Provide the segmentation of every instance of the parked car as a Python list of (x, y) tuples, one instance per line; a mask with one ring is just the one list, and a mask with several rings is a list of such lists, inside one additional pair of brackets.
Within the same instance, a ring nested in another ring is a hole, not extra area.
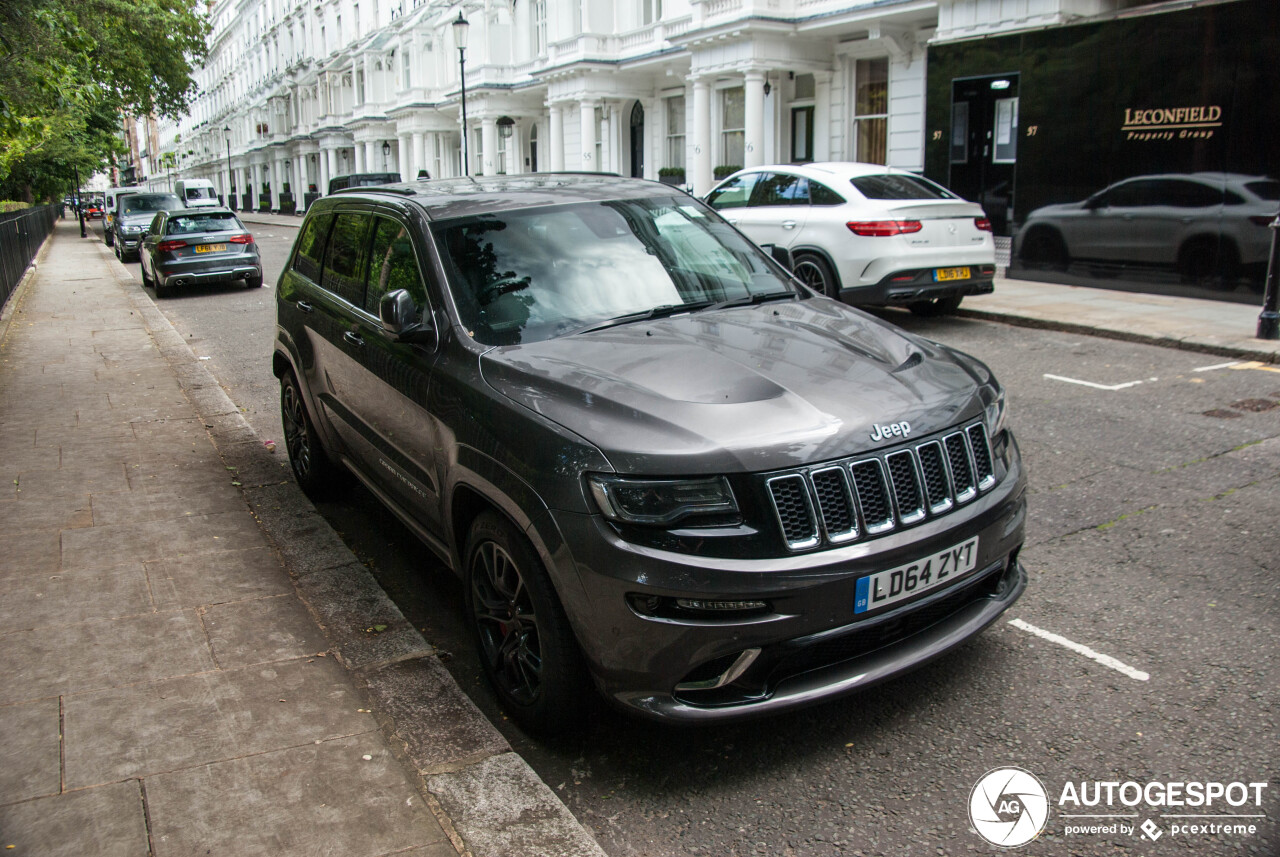
[(586, 708), (591, 680), (614, 704), (647, 717), (706, 722), (783, 711), (870, 686), (941, 655), (992, 623), (1023, 592), (1027, 577), (1017, 558), (1024, 533), (1026, 480), (1005, 413), (1005, 392), (982, 362), (810, 291), (696, 198), (653, 182), (600, 175), (536, 175), (420, 181), (323, 198), (308, 212), (279, 281), (274, 373), (279, 379), (287, 450), (296, 480), (307, 492), (324, 493), (352, 471), (463, 580), (468, 623), (486, 671), (505, 710), (535, 730), (566, 727)]
[(1266, 177), (1210, 172), (1137, 176), (1118, 182), (1080, 202), (1044, 206), (1031, 212), (1015, 239), (1013, 253), (1026, 265), (1063, 269), (1073, 260), (1174, 267), (1188, 283), (1214, 278), (1229, 284), (1249, 268), (1261, 279), (1269, 254), (1271, 236), (1268, 226), (1275, 217), (1280, 194), (1280, 181)]
[(707, 195), (707, 202), (756, 243), (785, 247), (794, 255), (796, 275), (814, 290), (861, 305), (905, 305), (920, 315), (953, 313), (966, 295), (992, 292), (995, 269), (995, 248), (991, 225), (981, 207), (912, 172), (872, 164), (827, 162), (802, 165), (775, 165), (742, 170), (726, 178)]
[(115, 218), (118, 198), (123, 195), (147, 192), (145, 188), (138, 186), (128, 186), (126, 187), (116, 187), (107, 189), (104, 196), (104, 240), (107, 246), (113, 246), (115, 238), (114, 222)]
[(401, 178), (398, 173), (359, 173), (334, 177), (330, 181), (328, 187), (329, 194), (348, 188), (370, 187), (400, 182)]
[(82, 202), (85, 219), (102, 219), (104, 216), (104, 204), (101, 200), (95, 199), (89, 199)]
[(232, 211), (222, 208), (202, 208), (160, 212), (155, 215), (139, 249), (143, 286), (154, 287), (156, 298), (167, 296), (174, 288), (197, 285), (243, 282), (246, 287), (260, 287), (263, 283), (262, 266), (258, 248), (251, 234)]
[(156, 213), (163, 211), (181, 210), (183, 206), (181, 199), (173, 193), (146, 193), (134, 188), (130, 193), (117, 195), (114, 200), (115, 212), (107, 226), (108, 234), (107, 244), (114, 247), (116, 256), (122, 261), (128, 261), (137, 254), (150, 224), (154, 220)]

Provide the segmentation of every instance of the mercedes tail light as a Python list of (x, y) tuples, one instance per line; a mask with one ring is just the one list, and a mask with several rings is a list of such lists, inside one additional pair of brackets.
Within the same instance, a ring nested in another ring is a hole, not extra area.
[(974, 222), (977, 229), (984, 232), (993, 232), (993, 228), (990, 220), (985, 217), (975, 218)]
[(887, 220), (883, 221), (848, 222), (847, 226), (854, 234), (865, 237), (886, 237), (919, 232), (922, 228), (921, 222), (916, 220)]

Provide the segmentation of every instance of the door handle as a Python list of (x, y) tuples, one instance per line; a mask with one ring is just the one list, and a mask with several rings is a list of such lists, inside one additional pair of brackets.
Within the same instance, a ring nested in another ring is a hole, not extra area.
[(366, 342), (361, 338), (359, 334), (353, 331), (348, 331), (344, 333), (344, 340), (353, 345), (361, 348)]
[(298, 309), (304, 312), (309, 313), (313, 311), (313, 306), (305, 301), (297, 301), (296, 305)]
[(793, 229), (797, 226), (796, 221), (792, 220), (784, 220), (781, 225), (785, 229)]
[(736, 225), (738, 223), (738, 219), (736, 218), (726, 218), (728, 223), (732, 225)]

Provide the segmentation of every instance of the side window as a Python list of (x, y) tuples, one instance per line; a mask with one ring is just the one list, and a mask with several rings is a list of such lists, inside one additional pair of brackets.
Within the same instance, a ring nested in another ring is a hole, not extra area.
[(153, 236), (157, 236), (160, 234), (165, 215), (162, 213), (157, 213), (153, 219), (149, 227), (148, 233)]
[(362, 307), (364, 303), (364, 276), (368, 229), (372, 219), (367, 215), (356, 213), (343, 213), (336, 215), (326, 248), (322, 287), (355, 306)]
[(817, 206), (831, 206), (844, 204), (845, 200), (837, 192), (817, 182), (810, 180), (809, 184), (810, 198), (810, 204)]
[(750, 203), (752, 207), (765, 206), (809, 205), (809, 184), (807, 178), (786, 174), (768, 174), (756, 184)]
[(744, 175), (734, 179), (712, 192), (707, 201), (712, 208), (719, 210), (743, 207), (747, 205), (752, 193), (752, 189), (761, 174), (755, 173)]
[(331, 214), (326, 213), (309, 218), (305, 224), (297, 245), (297, 249), (292, 266), (295, 271), (315, 283), (319, 283), (323, 250), (328, 232), (333, 219)]
[(408, 290), (420, 312), (426, 304), (426, 293), (422, 277), (407, 228), (397, 221), (380, 217), (374, 219), (375, 229), (370, 257), (369, 272), (364, 304), (365, 310), (375, 316), (379, 315), (379, 303), (386, 293), (400, 289)]

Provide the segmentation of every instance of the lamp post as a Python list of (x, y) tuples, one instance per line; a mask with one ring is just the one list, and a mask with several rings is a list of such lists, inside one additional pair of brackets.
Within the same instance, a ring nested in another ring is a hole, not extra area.
[(74, 176), (76, 184), (76, 207), (78, 214), (81, 238), (86, 237), (86, 232), (84, 212), (83, 194), (78, 173), (78, 166), (73, 165)]
[(1262, 311), (1259, 317), (1256, 334), (1258, 339), (1269, 340), (1280, 339), (1280, 283), (1280, 215), (1279, 213), (1269, 226), (1272, 231), (1271, 247), (1264, 290), (1264, 299)]
[(382, 146), (383, 160), (384, 158), (383, 168), (383, 172), (389, 172), (388, 162), (389, 164), (389, 156), (391, 148), (388, 141), (384, 141)]
[(468, 132), (467, 127), (465, 89), (465, 52), (469, 27), (469, 23), (463, 16), (460, 9), (457, 17), (452, 23), (455, 41), (459, 54), (461, 94), (462, 150), (464, 172), (464, 176), (469, 176)]
[(236, 210), (234, 176), (232, 172), (231, 157), (231, 130), (229, 126), (225, 126), (223, 130), (226, 145), (227, 157), (228, 179), (228, 197), (227, 202), (228, 206), (232, 211)]

